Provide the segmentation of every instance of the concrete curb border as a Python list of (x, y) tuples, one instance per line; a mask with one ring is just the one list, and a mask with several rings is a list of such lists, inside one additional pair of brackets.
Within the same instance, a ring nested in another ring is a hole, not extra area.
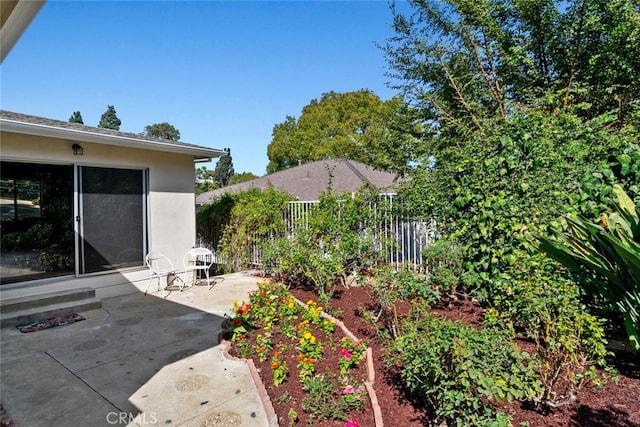
[(226, 359), (234, 361), (240, 361), (247, 364), (252, 379), (257, 389), (264, 408), (269, 426), (279, 426), (278, 418), (269, 396), (252, 359), (233, 357), (229, 352), (232, 343), (224, 338), (224, 334), (229, 331), (226, 328), (226, 319), (222, 325), (222, 332), (220, 332), (218, 340), (223, 347), (223, 354)]

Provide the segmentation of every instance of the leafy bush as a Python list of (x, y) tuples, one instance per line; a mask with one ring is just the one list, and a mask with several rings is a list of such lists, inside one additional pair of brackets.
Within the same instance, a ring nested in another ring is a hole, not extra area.
[(378, 232), (383, 229), (385, 216), (379, 213), (385, 209), (373, 209), (371, 204), (379, 204), (377, 193), (369, 188), (363, 188), (358, 194), (339, 197), (333, 191), (322, 194), (318, 203), (312, 206), (308, 214), (296, 227), (294, 235), (289, 238), (280, 238), (263, 246), (263, 260), (265, 267), (271, 269), (289, 283), (309, 280), (315, 286), (323, 299), (327, 299), (333, 292), (334, 286), (339, 282), (348, 287), (352, 277), (368, 270), (382, 259), (380, 248), (386, 247)]
[(386, 329), (378, 330), (378, 334), (397, 336), (398, 320), (396, 305), (399, 301), (409, 301), (416, 306), (431, 306), (440, 300), (440, 293), (430, 285), (429, 281), (408, 269), (396, 271), (388, 265), (375, 269), (374, 280), (371, 288), (378, 306), (369, 312), (364, 308), (360, 308), (360, 315), (369, 320), (377, 327), (381, 321)]
[(494, 328), (478, 330), (460, 323), (448, 321), (427, 313), (422, 313), (416, 310), (412, 316), (401, 322), (399, 338), (392, 343), (392, 361), (399, 364), (403, 376), (410, 390), (426, 397), (432, 406), (438, 419), (436, 423), (445, 422), (449, 425), (467, 426), (472, 425), (509, 425), (509, 417), (493, 408), (490, 401), (530, 400), (539, 394), (541, 385), (536, 378), (536, 360), (518, 348), (511, 340), (509, 334)]
[[(631, 126), (624, 132), (617, 132), (614, 127), (615, 117), (605, 115), (586, 123), (571, 113), (562, 111), (552, 115), (538, 110), (524, 114), (515, 113), (508, 121), (495, 123), (457, 143), (452, 142), (436, 147), (424, 164), (431, 166), (417, 169), (403, 192), (409, 212), (413, 217), (435, 219), (444, 237), (456, 242), (463, 251), (463, 279), (458, 290), (474, 293), (477, 298), (489, 301), (494, 294), (493, 279), (510, 268), (517, 259), (517, 253), (527, 247), (527, 235), (568, 211), (567, 194), (577, 194), (579, 180), (600, 161), (619, 155), (624, 159), (624, 149), (638, 140), (638, 131)], [(629, 167), (636, 164), (630, 160)]]
[(289, 194), (277, 191), (271, 187), (263, 191), (255, 188), (236, 194), (226, 194), (199, 212), (197, 222), (201, 235), (207, 227), (218, 241), (216, 249), (222, 259), (226, 260), (230, 269), (236, 271), (249, 267), (251, 259), (251, 252), (257, 249), (260, 243), (267, 238), (272, 238), (282, 235), (285, 230), (283, 215), (286, 211), (288, 202), (294, 199)]
[(606, 367), (606, 352), (603, 326), (599, 319), (589, 313), (586, 307), (580, 300), (580, 290), (572, 281), (566, 278), (551, 259), (540, 255), (530, 256), (523, 254), (509, 273), (503, 273), (496, 283), (496, 288), (500, 290), (494, 299), (494, 306), (486, 312), (486, 323), (510, 327), (512, 331), (521, 333), (535, 343), (535, 352), (541, 363), (538, 372), (542, 387), (539, 395), (535, 396), (535, 403), (553, 406), (573, 400), (578, 389), (582, 387), (590, 380), (597, 385), (604, 385), (604, 379), (598, 370)]
[(463, 285), (464, 280), (464, 254), (466, 249), (462, 247), (459, 243), (445, 238), (440, 238), (427, 247), (422, 253), (423, 261), (429, 272), (427, 281), (428, 285), (442, 293), (446, 293), (450, 297), (455, 298), (459, 291), (466, 289)]
[(602, 213), (611, 210), (612, 202), (616, 197), (613, 190), (615, 185), (619, 185), (627, 194), (636, 205), (640, 204), (640, 145), (636, 143), (631, 143), (610, 161), (604, 161), (597, 164), (594, 168), (583, 175), (580, 181), (578, 190), (569, 194), (570, 211), (587, 218), (598, 219)]

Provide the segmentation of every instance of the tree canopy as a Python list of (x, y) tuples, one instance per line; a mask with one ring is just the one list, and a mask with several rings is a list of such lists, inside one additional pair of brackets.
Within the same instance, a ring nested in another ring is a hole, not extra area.
[(170, 124), (166, 122), (163, 122), (145, 126), (145, 135), (149, 137), (165, 139), (173, 141), (179, 141), (180, 137), (180, 131)]
[(392, 70), (389, 75), (395, 79), (395, 87), (401, 90), (427, 114), (425, 118), (441, 133), (445, 130), (460, 136), (480, 130), (486, 125), (481, 120), (489, 118), (506, 118), (529, 107), (554, 112), (569, 106), (580, 117), (588, 119), (615, 109), (622, 120), (640, 96), (640, 14), (638, 1), (618, 0), (578, 0), (563, 2), (548, 0), (473, 0), (425, 1), (409, 0), (415, 12), (407, 17), (393, 8), (395, 36), (383, 47)]
[(383, 101), (369, 89), (343, 93), (331, 92), (323, 94), (320, 100), (314, 99), (302, 109), (301, 117), (287, 116), (284, 122), (273, 126), (272, 140), (267, 149), (268, 160), (267, 173), (294, 167), (301, 163), (332, 158), (344, 158), (359, 161), (381, 169), (408, 163), (407, 154), (401, 150), (406, 146), (399, 141), (407, 134), (397, 131), (395, 127), (402, 122), (400, 111), (406, 107), (399, 98)]
[(250, 172), (244, 172), (240, 173), (236, 173), (232, 176), (229, 178), (228, 185), (231, 185), (249, 181), (250, 181), (259, 177)]
[(108, 105), (107, 109), (102, 115), (98, 127), (116, 130), (120, 130), (121, 120), (117, 116), (114, 106)]
[(69, 121), (69, 122), (74, 123), (84, 124), (84, 122), (81, 114), (80, 111), (76, 111), (70, 116)]

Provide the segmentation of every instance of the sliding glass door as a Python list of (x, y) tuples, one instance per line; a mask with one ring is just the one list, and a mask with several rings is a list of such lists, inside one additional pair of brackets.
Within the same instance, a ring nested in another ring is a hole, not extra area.
[(27, 281), (65, 275), (96, 273), (144, 265), (144, 255), (147, 249), (147, 174), (146, 170), (64, 165), (52, 165), (32, 163), (2, 161), (0, 167), (0, 211), (1, 215), (0, 278), (1, 284)]
[(143, 265), (146, 245), (146, 184), (144, 170), (122, 169), (82, 166), (77, 169), (78, 179), (78, 212), (79, 260), (80, 274), (92, 273)]

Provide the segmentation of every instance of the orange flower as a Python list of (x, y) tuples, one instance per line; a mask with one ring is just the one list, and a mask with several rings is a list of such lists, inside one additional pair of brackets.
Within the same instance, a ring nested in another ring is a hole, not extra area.
[(271, 366), (274, 370), (278, 368), (280, 365), (279, 360), (278, 362), (277, 360), (273, 362)]
[(275, 351), (274, 352), (274, 356), (276, 357), (280, 356), (281, 352), (277, 350)]
[(304, 359), (304, 355), (302, 354), (298, 354), (297, 359), (300, 361)]

